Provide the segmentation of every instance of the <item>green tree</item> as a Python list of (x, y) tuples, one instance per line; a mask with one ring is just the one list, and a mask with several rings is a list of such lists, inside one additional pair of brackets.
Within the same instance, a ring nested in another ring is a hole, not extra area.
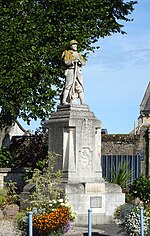
[(48, 117), (54, 107), (61, 92), (63, 83), (63, 70), (61, 66), (61, 55), (64, 49), (66, 49), (70, 40), (75, 39), (80, 42), (80, 51), (86, 50), (86, 52), (93, 51), (97, 48), (92, 45), (101, 37), (111, 36), (114, 32), (124, 34), (122, 22), (132, 21), (128, 16), (133, 12), (136, 1), (110, 0), (21, 0), (2, 0), (0, 4), (0, 23), (1, 27), (0, 34), (0, 92), (1, 96), (0, 103), (0, 126), (10, 123), (20, 116), (29, 123), (31, 119), (44, 118)]

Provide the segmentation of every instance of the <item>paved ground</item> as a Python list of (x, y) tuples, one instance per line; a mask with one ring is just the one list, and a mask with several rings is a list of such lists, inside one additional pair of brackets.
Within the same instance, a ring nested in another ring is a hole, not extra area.
[[(99, 225), (92, 227), (92, 236), (123, 236), (123, 233), (118, 232), (120, 231), (119, 227), (114, 224), (108, 224), (106, 225)], [(21, 235), (20, 232), (16, 231), (14, 227), (13, 220), (0, 220), (0, 236), (19, 236)], [(65, 235), (68, 236), (87, 236), (88, 234), (88, 228), (86, 227), (78, 227), (72, 226), (72, 229)]]
[[(120, 228), (117, 225), (113, 224), (107, 224), (105, 225), (99, 225), (92, 227), (92, 236), (123, 236), (123, 234), (124, 233), (120, 232)], [(75, 227), (73, 226), (71, 230), (67, 233), (67, 236), (88, 236), (88, 228), (86, 227)]]
[(123, 236), (123, 232), (120, 232), (120, 229), (117, 225), (113, 224), (108, 224), (104, 225), (101, 225), (94, 228), (97, 228), (105, 232), (103, 234), (99, 234), (102, 236), (103, 235), (107, 236), (105, 235), (110, 236)]

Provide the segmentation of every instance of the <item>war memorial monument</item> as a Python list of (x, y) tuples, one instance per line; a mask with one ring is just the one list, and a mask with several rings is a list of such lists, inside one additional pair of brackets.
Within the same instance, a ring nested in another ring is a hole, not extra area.
[(77, 41), (73, 40), (70, 43), (70, 50), (63, 51), (62, 60), (65, 67), (65, 77), (66, 77), (61, 104), (57, 107), (57, 111), (53, 112), (49, 120), (47, 120), (45, 124), (49, 131), (49, 138), (48, 145), (50, 151), (60, 154), (60, 158), (57, 167), (63, 171), (63, 182), (62, 184), (65, 192), (74, 210), (77, 214), (76, 225), (87, 225), (87, 212), (90, 207), (92, 210), (92, 220), (93, 224), (102, 224), (112, 222), (113, 214), (117, 206), (124, 204), (125, 200), (125, 194), (123, 194), (121, 189), (118, 185), (109, 183), (102, 178), (101, 159), (101, 121), (97, 119), (93, 112), (90, 111), (89, 106), (84, 103), (84, 91), (82, 73), (82, 68), (85, 63), (85, 61), (81, 54), (77, 52)]

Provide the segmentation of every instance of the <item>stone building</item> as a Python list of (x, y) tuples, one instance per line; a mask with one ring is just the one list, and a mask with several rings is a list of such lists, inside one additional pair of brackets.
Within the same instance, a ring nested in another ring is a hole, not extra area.
[[(102, 160), (103, 170), (111, 168), (114, 164), (117, 167), (119, 161), (125, 160), (129, 162), (130, 168), (130, 169), (134, 170), (135, 173), (134, 178), (138, 178), (140, 174), (144, 174), (146, 176), (150, 176), (150, 81), (144, 95), (144, 96), (140, 105), (140, 115), (138, 119), (138, 125), (131, 133), (127, 134), (102, 134)], [(106, 174), (105, 172), (104, 175)]]
[(138, 139), (137, 146), (137, 148), (143, 152), (143, 159), (141, 162), (141, 172), (147, 176), (150, 176), (150, 81), (149, 83), (145, 93), (142, 101), (140, 105), (140, 115), (138, 119), (138, 126), (136, 130), (136, 135)]

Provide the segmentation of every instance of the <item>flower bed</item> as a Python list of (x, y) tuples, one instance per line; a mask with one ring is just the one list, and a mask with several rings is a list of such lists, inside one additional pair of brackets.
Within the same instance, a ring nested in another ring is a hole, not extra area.
[(49, 213), (42, 214), (36, 215), (33, 216), (33, 226), (39, 233), (43, 233), (48, 234), (51, 232), (56, 232), (60, 231), (61, 233), (65, 233), (65, 227), (67, 224), (69, 220), (69, 213), (70, 215), (69, 209), (65, 207), (61, 207), (54, 210), (53, 212)]
[[(118, 208), (115, 214), (115, 223), (120, 226), (125, 235), (130, 236), (139, 236), (141, 235), (140, 216), (140, 207), (132, 204), (124, 204)], [(144, 209), (143, 221), (144, 219), (144, 232), (145, 236), (149, 236), (150, 220), (150, 212), (147, 208), (145, 211)]]
[(69, 203), (63, 201), (63, 199), (59, 199), (58, 201), (54, 200), (50, 201), (49, 206), (45, 207), (47, 208), (40, 209), (34, 208), (33, 211), (33, 226), (36, 233), (37, 231), (37, 235), (64, 235), (70, 228), (70, 221), (73, 221), (75, 218), (75, 214), (71, 211), (71, 207), (67, 204)]

